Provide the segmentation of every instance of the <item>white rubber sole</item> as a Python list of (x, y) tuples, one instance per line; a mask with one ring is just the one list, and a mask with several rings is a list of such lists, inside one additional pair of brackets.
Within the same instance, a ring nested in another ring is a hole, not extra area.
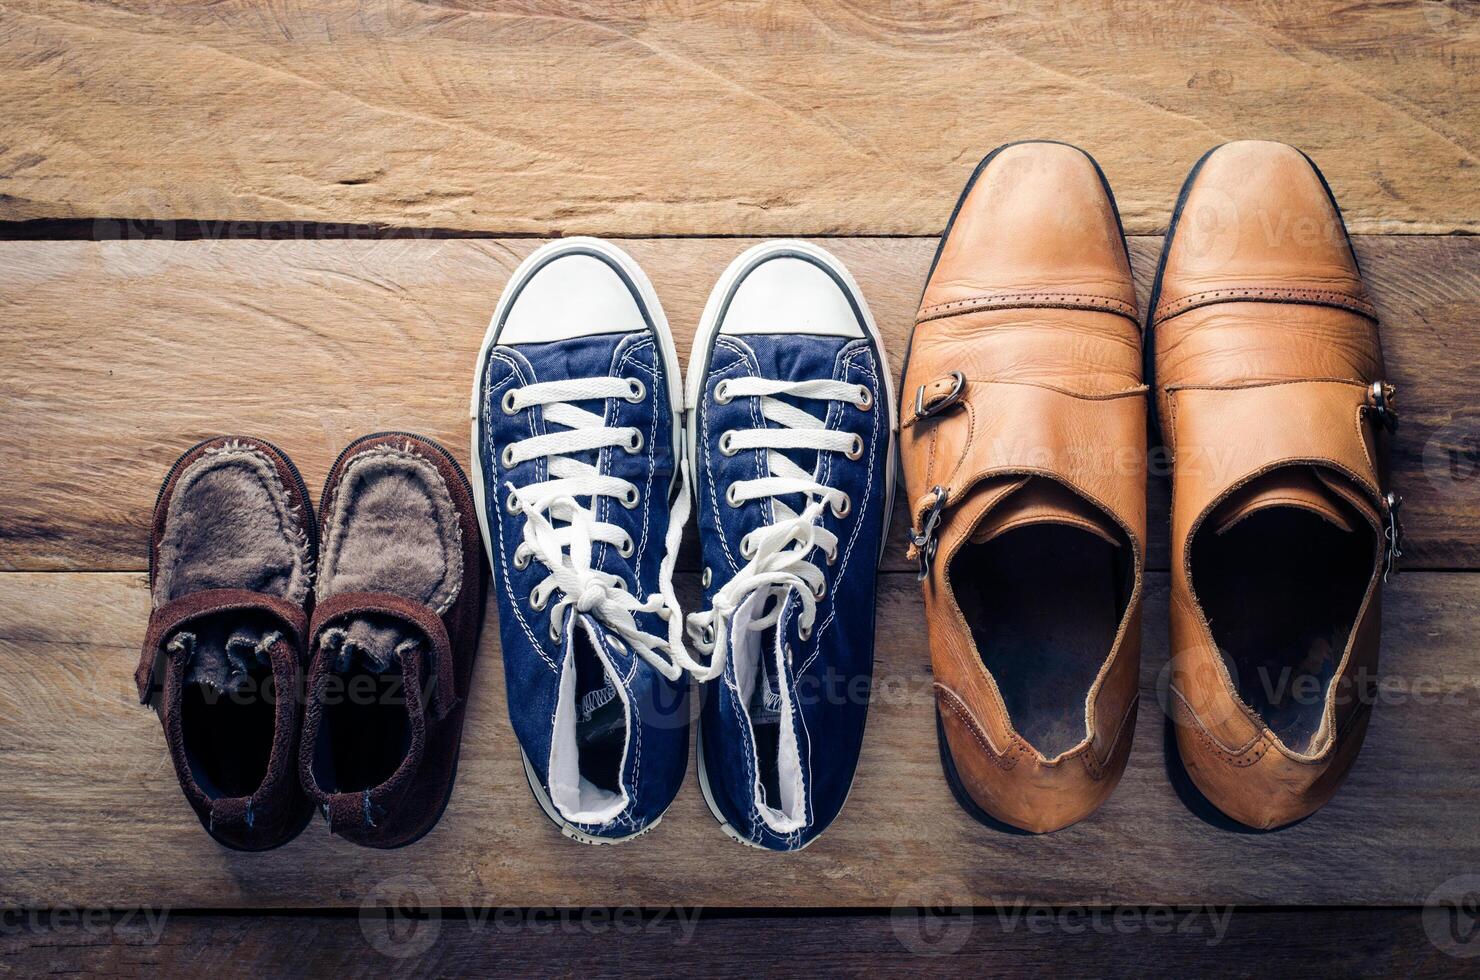
[[(767, 256), (775, 254), (798, 253), (810, 256), (828, 267), (846, 287), (862, 315), (864, 326), (878, 353), (884, 386), (889, 438), (885, 470), (886, 489), (885, 514), (876, 566), (882, 561), (892, 520), (896, 473), (895, 444), (897, 433), (897, 408), (892, 371), (889, 366), (884, 341), (861, 290), (845, 266), (828, 251), (800, 240), (780, 239), (763, 242), (749, 248), (730, 263), (710, 293), (697, 329), (685, 375), (685, 408), (690, 421), (694, 420), (707, 373), (707, 358), (719, 327), (720, 311), (734, 284), (752, 267)], [(733, 828), (716, 804), (708, 779), (702, 746), (702, 713), (695, 725), (695, 741), (700, 788), (706, 804), (726, 835), (741, 844), (764, 851), (774, 851), (752, 840)], [(687, 433), (686, 449), (690, 463), (697, 459), (697, 427), (690, 424)], [(691, 483), (695, 513), (700, 505), (698, 482), (696, 478)], [(843, 805), (847, 803), (857, 776), (856, 769)], [(820, 837), (820, 833), (795, 850), (803, 850)]]
[[(470, 399), (471, 440), (470, 445), (471, 482), (480, 530), (491, 569), (498, 568), (488, 522), (485, 483), (480, 451), (482, 439), (480, 411), (485, 363), (490, 349), (496, 344), (499, 328), (510, 305), (530, 276), (547, 262), (566, 252), (597, 252), (620, 267), (636, 289), (647, 312), (663, 355), (673, 424), (673, 442), (676, 457), (680, 457), (687, 445), (684, 436), (684, 393), (676, 349), (668, 321), (651, 282), (638, 264), (626, 252), (603, 240), (587, 237), (573, 237), (549, 242), (533, 251), (514, 271), (500, 296), (480, 346), (476, 362)], [(648, 832), (662, 820), (661, 814), (642, 830), (622, 838), (596, 837), (581, 831), (562, 818), (545, 792), (521, 746), (521, 756), (531, 790), (540, 806), (566, 837), (586, 844), (601, 845), (625, 842)], [(679, 467), (675, 466), (669, 492), (679, 477)]]

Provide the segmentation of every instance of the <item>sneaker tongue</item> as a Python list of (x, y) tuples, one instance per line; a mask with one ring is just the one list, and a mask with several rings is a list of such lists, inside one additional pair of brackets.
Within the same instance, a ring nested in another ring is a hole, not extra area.
[(781, 679), (778, 673), (778, 665), (774, 656), (768, 656), (763, 653), (758, 659), (754, 690), (751, 692), (747, 707), (752, 723), (757, 725), (778, 723), (781, 716), (781, 696), (780, 689)]
[(1209, 523), (1216, 534), (1223, 534), (1251, 515), (1276, 507), (1289, 507), (1315, 514), (1341, 530), (1349, 533), (1355, 531), (1350, 516), (1353, 508), (1376, 524), (1377, 512), (1363, 497), (1344, 485), (1339, 478), (1308, 466), (1290, 466), (1277, 469), (1254, 480), (1237, 491), (1220, 505), (1211, 516)]
[(971, 507), (975, 501), (979, 507), (985, 504), (986, 514), (969, 537), (972, 544), (983, 544), (1015, 528), (1046, 524), (1071, 526), (1094, 534), (1113, 546), (1121, 547), (1121, 535), (1107, 515), (1086, 500), (1055, 481), (1042, 478), (1016, 478), (1016, 489), (1009, 489), (996, 481), (980, 487), (964, 502), (963, 507)]
[(731, 661), (734, 666), (738, 693), (750, 714), (753, 724), (779, 721), (781, 704), (777, 646), (778, 632), (775, 625), (763, 630), (751, 630), (750, 624), (765, 613), (769, 602), (785, 602), (779, 598), (768, 598), (768, 589), (757, 589), (738, 606), (731, 622)]
[[(626, 709), (605, 666), (589, 649), (584, 649), (575, 659), (576, 682), (575, 687), (576, 708), (575, 712), (577, 740), (582, 747), (598, 744), (626, 727)], [(586, 643), (588, 639), (583, 631), (576, 633), (577, 643)], [(573, 624), (571, 628), (580, 628)]]

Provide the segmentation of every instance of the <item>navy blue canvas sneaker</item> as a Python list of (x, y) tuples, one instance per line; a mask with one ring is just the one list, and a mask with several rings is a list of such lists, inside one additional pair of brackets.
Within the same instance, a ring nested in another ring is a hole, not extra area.
[(798, 241), (773, 241), (749, 249), (732, 263), (713, 290), (698, 329), (688, 370), (689, 443), (703, 563), (704, 610), (687, 617), (690, 644), (707, 662), (689, 667), (706, 684), (700, 717), (699, 772), (705, 799), (729, 835), (741, 842), (780, 851), (804, 848), (839, 814), (852, 783), (863, 736), (872, 670), (876, 573), (892, 502), (894, 402), (882, 341), (857, 286), (841, 263), (822, 249)]
[(650, 282), (629, 255), (599, 239), (571, 238), (542, 246), (518, 267), (498, 303), (480, 352), (471, 407), (473, 484), (495, 582), (510, 714), (532, 790), (543, 809), (568, 837), (594, 844), (626, 840), (654, 826), (675, 796), (686, 769), (688, 712), (682, 620), (672, 588), (673, 563), (690, 504), (681, 458), (682, 389), (673, 339)]

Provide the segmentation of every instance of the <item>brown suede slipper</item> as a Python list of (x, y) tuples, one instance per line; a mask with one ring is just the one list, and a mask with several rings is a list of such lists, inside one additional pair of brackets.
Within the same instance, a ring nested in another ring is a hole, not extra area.
[(188, 801), (211, 836), (226, 847), (253, 851), (274, 848), (297, 836), (313, 813), (292, 769), (297, 750), (300, 669), (316, 553), (316, 530), (308, 495), (297, 469), (279, 449), (261, 440), (230, 436), (210, 439), (191, 448), (175, 462), (161, 488), (153, 514), (149, 554), (152, 610), (135, 679), (141, 704), (154, 699), (179, 782)]
[(432, 441), (408, 433), (380, 433), (359, 438), (342, 452), (331, 469), (321, 501), (321, 556), (314, 614), (309, 629), (311, 657), (300, 759), (302, 787), (324, 809), (332, 832), (365, 846), (390, 848), (412, 843), (435, 826), (450, 796), (456, 771), (466, 701), (483, 613), (487, 573), (472, 494), (462, 470), (446, 450)]

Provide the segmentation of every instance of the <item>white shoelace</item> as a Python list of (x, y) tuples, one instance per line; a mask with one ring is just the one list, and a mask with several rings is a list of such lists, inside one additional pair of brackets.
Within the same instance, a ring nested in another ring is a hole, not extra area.
[[(714, 594), (709, 610), (686, 617), (690, 638), (699, 649), (711, 653), (707, 665), (689, 659), (683, 666), (702, 682), (721, 675), (728, 659), (730, 624), (737, 608), (758, 588), (768, 592), (759, 605), (763, 613), (747, 625), (750, 631), (761, 632), (779, 621), (788, 593), (795, 592), (802, 605), (797, 627), (803, 640), (811, 634), (818, 602), (825, 594), (825, 574), (808, 557), (817, 547), (830, 563), (837, 559), (838, 537), (818, 523), (825, 507), (831, 507), (836, 517), (847, 516), (852, 502), (845, 492), (821, 484), (782, 452), (793, 449), (844, 453), (855, 460), (862, 454), (863, 442), (856, 434), (826, 429), (824, 421), (780, 399), (784, 395), (802, 399), (849, 402), (864, 410), (872, 404), (872, 394), (865, 386), (832, 380), (778, 381), (752, 377), (721, 381), (714, 398), (723, 404), (737, 397), (761, 397), (762, 414), (774, 427), (725, 431), (719, 440), (719, 451), (725, 455), (752, 449), (767, 449), (768, 477), (732, 482), (726, 489), (726, 502), (732, 506), (770, 497), (773, 521), (746, 534), (740, 542), (741, 557), (748, 562)], [(793, 510), (782, 498), (794, 494), (804, 494), (806, 502), (800, 511)]]
[[(535, 558), (550, 572), (529, 594), (531, 608), (542, 611), (556, 592), (560, 594), (550, 611), (551, 639), (560, 640), (565, 616), (570, 607), (596, 618), (671, 681), (683, 676), (683, 664), (692, 662), (683, 645), (682, 615), (672, 585), (673, 569), (690, 508), (687, 462), (681, 464), (679, 492), (673, 506), (659, 576), (659, 591), (640, 601), (630, 593), (623, 578), (592, 567), (593, 544), (604, 543), (629, 558), (636, 548), (631, 536), (617, 525), (595, 519), (596, 499), (611, 496), (630, 509), (640, 504), (640, 490), (631, 482), (599, 471), (595, 466), (570, 458), (570, 454), (619, 448), (633, 454), (643, 450), (643, 434), (638, 428), (608, 428), (605, 418), (570, 403), (618, 398), (638, 403), (646, 393), (641, 380), (596, 377), (536, 383), (508, 391), (500, 404), (507, 415), (534, 406), (542, 406), (545, 423), (565, 428), (507, 444), (502, 459), (505, 469), (536, 458), (548, 458), (549, 480), (518, 487), (507, 481), (506, 510), (525, 515), (523, 539), (513, 554), (514, 565), (522, 569)], [(641, 630), (634, 619), (637, 613), (656, 613), (668, 622), (667, 639)], [(578, 499), (590, 498), (591, 507), (583, 506)]]

